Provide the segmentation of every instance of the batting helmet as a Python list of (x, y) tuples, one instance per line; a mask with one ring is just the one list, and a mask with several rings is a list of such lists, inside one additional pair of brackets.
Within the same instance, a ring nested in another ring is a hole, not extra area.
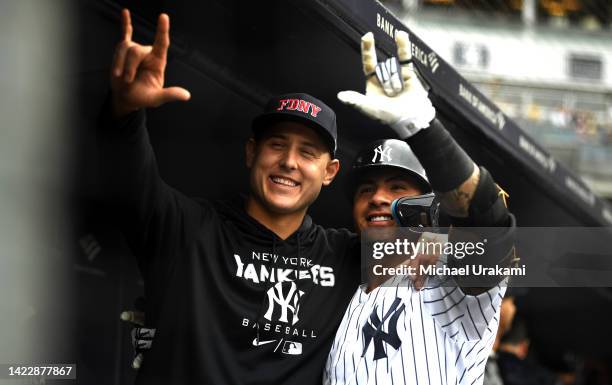
[(359, 152), (349, 171), (347, 192), (352, 200), (360, 175), (366, 170), (375, 167), (391, 167), (403, 170), (413, 177), (423, 190), (423, 193), (433, 192), (424, 169), (416, 157), (407, 143), (401, 140), (393, 139), (383, 139), (372, 142)]

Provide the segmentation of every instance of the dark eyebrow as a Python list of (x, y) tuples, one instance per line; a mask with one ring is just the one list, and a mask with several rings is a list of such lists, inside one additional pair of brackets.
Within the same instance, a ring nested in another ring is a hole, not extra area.
[[(406, 178), (401, 175), (393, 175), (390, 177), (385, 179), (385, 182), (390, 182), (397, 181), (406, 183), (410, 183), (410, 182), (406, 180)], [(359, 181), (357, 185), (358, 188), (362, 186), (363, 185), (369, 184), (371, 185), (375, 184), (375, 183), (374, 179), (368, 178), (364, 178)]]
[(320, 147), (316, 143), (308, 141), (303, 141), (300, 143), (304, 146), (310, 147), (316, 150), (321, 150)]
[(370, 184), (374, 184), (375, 182), (371, 179), (363, 179), (358, 182), (357, 187), (361, 187), (363, 185)]
[(408, 183), (410, 182), (404, 177), (400, 175), (394, 175), (396, 176), (392, 176), (386, 179), (387, 182), (394, 181), (398, 181)]
[(272, 133), (267, 136), (269, 138), (283, 139), (287, 139), (287, 136), (281, 133)]
[[(322, 151), (319, 146), (315, 143), (307, 140), (302, 140), (304, 141), (300, 141), (300, 145), (310, 147), (315, 150)], [(273, 138), (285, 140), (288, 140), (288, 136), (286, 134), (280, 133), (276, 132), (278, 133), (270, 133), (267, 138)]]

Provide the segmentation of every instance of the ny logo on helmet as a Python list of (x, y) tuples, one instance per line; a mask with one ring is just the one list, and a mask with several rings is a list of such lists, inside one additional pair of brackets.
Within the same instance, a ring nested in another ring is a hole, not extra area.
[(372, 162), (376, 162), (378, 157), (379, 162), (387, 161), (391, 161), (391, 152), (392, 148), (387, 146), (383, 147), (384, 146), (380, 145), (374, 149), (374, 155), (372, 159)]
[[(267, 320), (272, 321), (273, 314), (279, 315), (277, 321), (288, 323), (288, 316), (291, 312), (292, 319), (290, 324), (295, 325), (299, 320), (298, 314), (299, 310), (299, 301), (304, 293), (303, 291), (297, 289), (297, 285), (293, 282), (279, 282), (267, 291), (268, 301), (268, 308), (264, 316)], [(274, 310), (278, 307), (280, 310), (280, 315)]]

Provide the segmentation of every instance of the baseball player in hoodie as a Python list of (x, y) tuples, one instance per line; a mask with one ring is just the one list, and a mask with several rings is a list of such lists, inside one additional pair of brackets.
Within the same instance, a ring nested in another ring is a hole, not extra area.
[(190, 199), (165, 183), (158, 172), (155, 157), (147, 134), (145, 110), (173, 101), (187, 101), (191, 96), (185, 88), (164, 86), (164, 77), (169, 39), (169, 17), (160, 14), (154, 42), (150, 47), (133, 42), (129, 10), (122, 13), (122, 39), (117, 46), (111, 71), (111, 94), (101, 115), (99, 132), (108, 189), (106, 196), (117, 209), (117, 219), (136, 258), (145, 283), (146, 328), (154, 331), (154, 341), (138, 374), (137, 384), (317, 384), (342, 313), (358, 280), (358, 265), (352, 259), (356, 236), (346, 230), (325, 229), (315, 224), (305, 211), (317, 197), (322, 187), (330, 184), (338, 172), (339, 163), (335, 156), (337, 132), (335, 113), (320, 100), (303, 93), (286, 94), (271, 99), (263, 113), (253, 121), (253, 136), (246, 144), (246, 165), (250, 171), (248, 196), (217, 202)]

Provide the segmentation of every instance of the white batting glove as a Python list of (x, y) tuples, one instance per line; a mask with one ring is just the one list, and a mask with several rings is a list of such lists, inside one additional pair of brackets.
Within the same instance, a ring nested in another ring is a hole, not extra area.
[(435, 116), (436, 112), (433, 106), (412, 62), (411, 45), (407, 32), (397, 31), (396, 36), (397, 52), (399, 60), (393, 57), (381, 63), (377, 63), (375, 46), (373, 33), (369, 32), (362, 37), (361, 46), (363, 69), (366, 79), (366, 91), (365, 95), (355, 91), (342, 91), (338, 93), (339, 100), (346, 104), (353, 106), (366, 115), (391, 127), (401, 139), (405, 139), (428, 127)]

